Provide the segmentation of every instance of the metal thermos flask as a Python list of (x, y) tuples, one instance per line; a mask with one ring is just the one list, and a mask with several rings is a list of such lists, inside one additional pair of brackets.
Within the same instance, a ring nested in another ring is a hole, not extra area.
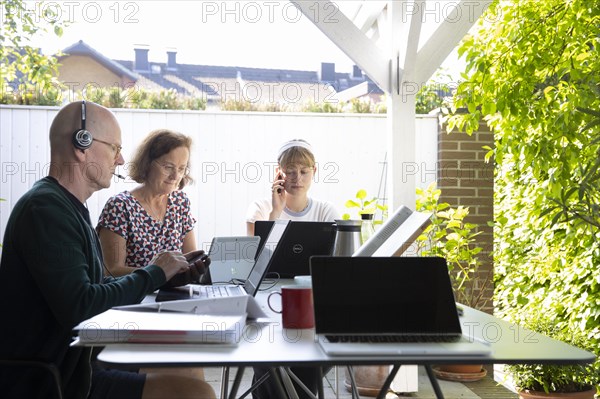
[(360, 239), (360, 235), (362, 220), (343, 220), (335, 219), (335, 225), (336, 233), (334, 243), (333, 252), (333, 256), (352, 256), (355, 251), (360, 247), (361, 243)]

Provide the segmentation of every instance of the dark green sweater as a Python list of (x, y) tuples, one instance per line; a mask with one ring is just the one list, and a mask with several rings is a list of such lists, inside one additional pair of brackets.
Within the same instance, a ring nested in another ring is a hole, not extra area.
[[(102, 256), (94, 229), (90, 224), (88, 210), (52, 178), (44, 178), (36, 183), (14, 206), (5, 231), (0, 268), (0, 315), (2, 322), (0, 329), (0, 358), (40, 359), (53, 362), (60, 368), (66, 398), (86, 398), (90, 385), (90, 348), (69, 348), (72, 337), (72, 328), (79, 323), (114, 306), (136, 303), (165, 283), (164, 271), (153, 264), (124, 277), (103, 279)], [(49, 389), (38, 373), (22, 370), (12, 372), (0, 371), (0, 390), (3, 398), (45, 398)]]

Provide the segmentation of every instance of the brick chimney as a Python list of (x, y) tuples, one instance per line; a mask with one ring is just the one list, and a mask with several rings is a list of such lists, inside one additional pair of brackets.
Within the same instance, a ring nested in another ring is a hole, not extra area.
[(321, 69), (320, 80), (324, 82), (329, 82), (331, 83), (335, 81), (335, 63), (323, 63), (325, 62), (321, 63)]
[(174, 48), (168, 48), (167, 51), (167, 67), (166, 65), (167, 70), (177, 70), (177, 62), (176, 58), (177, 54), (177, 50)]
[(353, 65), (352, 78), (355, 79), (362, 79), (363, 77), (362, 71), (357, 65)]
[(134, 71), (145, 72), (149, 71), (150, 67), (148, 57), (149, 48), (145, 45), (135, 45), (136, 47), (134, 49), (135, 52)]

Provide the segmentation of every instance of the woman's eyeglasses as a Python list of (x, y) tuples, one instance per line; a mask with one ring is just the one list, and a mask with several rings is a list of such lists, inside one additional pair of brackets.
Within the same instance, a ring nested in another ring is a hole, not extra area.
[(176, 174), (179, 176), (184, 176), (188, 175), (190, 171), (188, 166), (186, 166), (176, 167), (175, 165), (156, 162), (156, 163), (161, 169), (165, 175), (171, 175)]

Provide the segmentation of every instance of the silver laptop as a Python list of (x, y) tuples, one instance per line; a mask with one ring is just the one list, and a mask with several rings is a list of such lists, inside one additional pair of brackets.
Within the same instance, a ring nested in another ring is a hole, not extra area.
[(247, 278), (255, 263), (255, 258), (259, 245), (260, 237), (248, 236), (235, 236), (231, 237), (214, 237), (212, 241), (208, 252), (211, 262), (207, 275), (207, 281), (212, 284), (225, 283), (243, 283)]
[(416, 254), (416, 247), (414, 243), (419, 236), (431, 223), (431, 213), (427, 212), (414, 212), (404, 206), (400, 206), (394, 214), (378, 229), (376, 233), (355, 252), (352, 256), (399, 256), (403, 254), (410, 256)]
[[(181, 287), (165, 289), (161, 289), (157, 295), (156, 300), (158, 302), (174, 300), (182, 300), (202, 298), (209, 298), (246, 295), (255, 296), (273, 260), (275, 254), (280, 248), (279, 244), (287, 232), (288, 220), (278, 220), (274, 224), (265, 244), (262, 248), (251, 271), (242, 285), (232, 284), (192, 285)], [(212, 262), (209, 269), (213, 267)]]
[(410, 355), (418, 356), (479, 357), (489, 355), (492, 349), (487, 345), (463, 335), (445, 259), (429, 257), (312, 257), (310, 261), (315, 315), (315, 331), (319, 344), (327, 354), (337, 356), (387, 356)]

